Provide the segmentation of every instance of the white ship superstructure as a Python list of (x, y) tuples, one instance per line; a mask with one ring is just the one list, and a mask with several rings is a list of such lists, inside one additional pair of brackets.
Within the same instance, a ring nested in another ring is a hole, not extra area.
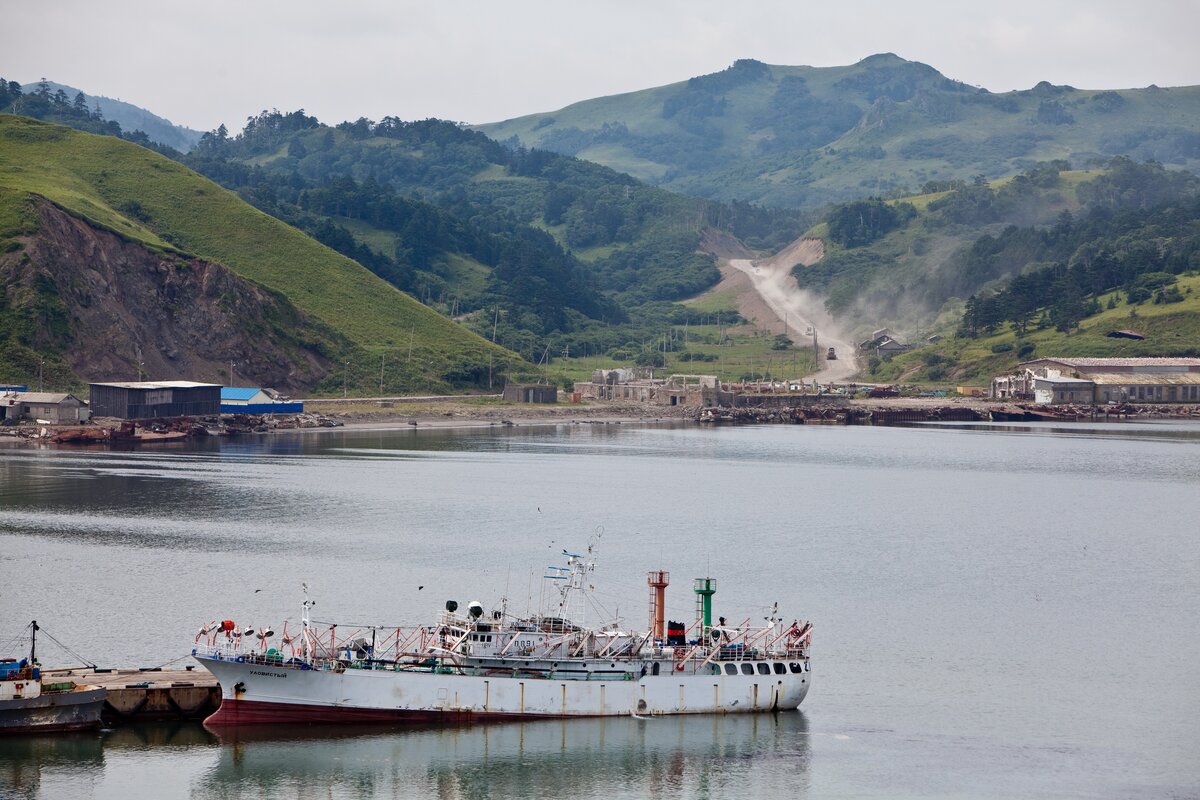
[(414, 627), (319, 626), (310, 619), (307, 595), (298, 634), (264, 628), (240, 628), (230, 619), (202, 626), (192, 654), (217, 677), (222, 687), (222, 704), (206, 725), (288, 722), (464, 721), (586, 716), (727, 713), (796, 709), (811, 686), (811, 623), (786, 622), (774, 611), (763, 626), (712, 620), (713, 579), (696, 579), (697, 616), (689, 625), (665, 620), (666, 572), (650, 572), (650, 629), (643, 632), (628, 630), (616, 622), (590, 628), (571, 620), (571, 602), (586, 598), (595, 566), (590, 549), (586, 555), (564, 552), (566, 567), (550, 567), (546, 580), (558, 588), (557, 604), (539, 614), (512, 616), (504, 602), (488, 614), (481, 603), (472, 600), (462, 613), (452, 600), (434, 625)]

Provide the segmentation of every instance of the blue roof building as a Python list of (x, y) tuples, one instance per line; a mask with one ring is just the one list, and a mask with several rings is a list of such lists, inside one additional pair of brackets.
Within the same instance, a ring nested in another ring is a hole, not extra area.
[(246, 404), (251, 403), (271, 403), (275, 400), (261, 388), (239, 387), (221, 387), (221, 400), (223, 404), (230, 403)]
[(242, 387), (221, 387), (221, 413), (234, 414), (303, 413), (303, 402), (280, 402), (275, 395), (262, 388)]

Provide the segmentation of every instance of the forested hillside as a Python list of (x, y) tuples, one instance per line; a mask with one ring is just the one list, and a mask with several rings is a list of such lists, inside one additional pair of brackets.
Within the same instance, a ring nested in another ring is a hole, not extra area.
[[(1105, 171), (1075, 186), (1076, 211), (1063, 210), (1052, 225), (1010, 225), (955, 252), (944, 264), (944, 274), (955, 279), (957, 287), (977, 287), (965, 302), (951, 338), (888, 362), (873, 360), (868, 369), (875, 378), (979, 379), (1034, 355), (1197, 355), (1200, 349), (1200, 227), (1200, 178), (1153, 163), (1143, 164), (1116, 158)], [(1108, 336), (1118, 330), (1134, 330), (1136, 338)], [(950, 324), (956, 317), (948, 312), (943, 319)]]
[(23, 86), (15, 81), (7, 81), (0, 77), (0, 113), (17, 114), (69, 126), (84, 131), (121, 137), (163, 152), (190, 149), (199, 139), (200, 133), (178, 126), (142, 108), (106, 97), (88, 95), (75, 88), (47, 81)]
[(770, 211), (743, 204), (722, 205), (655, 189), (605, 167), (543, 151), (507, 148), (479, 133), (444, 121), (359, 120), (328, 127), (303, 112), (271, 112), (253, 118), (234, 136), (223, 127), (204, 136), (196, 149), (182, 160), (270, 214), (290, 222), (441, 312), (461, 318), (479, 332), (537, 361), (553, 352), (600, 352), (659, 332), (685, 310), (672, 304), (702, 291), (719, 280), (714, 257), (697, 251), (703, 229), (715, 226), (766, 248), (783, 243), (803, 230), (804, 218), (796, 212)]
[(1200, 87), (1085, 90), (1043, 82), (1027, 90), (996, 94), (948, 78), (930, 66), (882, 53), (848, 66), (823, 68), (772, 65), (741, 59), (726, 70), (666, 86), (580, 102), (560, 110), (477, 126), (494, 138), (585, 158), (682, 192), (723, 200), (736, 199), (775, 206), (813, 207), (870, 195), (895, 196), (914, 193), (926, 182), (982, 175), (990, 179), (1018, 174), (1037, 161), (1065, 159), (1077, 168), (1116, 156), (1156, 160), (1196, 171), (1200, 168)]
[[(200, 131), (176, 124), (142, 107), (108, 96), (88, 94), (75, 87), (50, 81), (46, 83), (46, 88), (55, 95), (61, 89), (74, 103), (81, 94), (86, 105), (105, 119), (118, 123), (124, 131), (131, 133), (140, 132), (157, 144), (184, 152), (194, 147), (202, 135)], [(42, 84), (27, 84), (22, 87), (26, 94), (42, 92)]]
[(925, 329), (945, 304), (955, 305), (987, 283), (1022, 267), (1018, 262), (998, 261), (985, 268), (964, 263), (963, 253), (982, 235), (998, 234), (1010, 225), (1050, 225), (1064, 212), (1079, 209), (1076, 187), (1099, 174), (1066, 170), (1066, 162), (1051, 162), (1035, 166), (1012, 179), (987, 182), (981, 175), (970, 181), (933, 182), (924, 187), (927, 193), (897, 200), (869, 198), (832, 206), (810, 234), (825, 239), (825, 258), (810, 267), (796, 267), (794, 273), (800, 285), (825, 295), (827, 309), (850, 327), (857, 326), (862, 333), (887, 325), (900, 330)]

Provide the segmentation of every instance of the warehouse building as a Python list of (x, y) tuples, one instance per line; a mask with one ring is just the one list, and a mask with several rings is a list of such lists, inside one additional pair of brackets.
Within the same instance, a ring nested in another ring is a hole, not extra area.
[(88, 404), (70, 394), (64, 393), (32, 392), (0, 392), (0, 420), (17, 420), (26, 419), (55, 424), (76, 424), (87, 421), (90, 416)]
[(1117, 403), (1200, 403), (1200, 358), (1103, 358), (1063, 357), (1038, 359), (1020, 364), (1014, 372), (993, 377), (991, 395), (994, 399), (1034, 400), (1039, 403), (1081, 402), (1098, 404)]
[(90, 383), (90, 403), (93, 416), (126, 419), (148, 419), (164, 417), (200, 416), (220, 414), (220, 385), (187, 381), (150, 381), (144, 382)]

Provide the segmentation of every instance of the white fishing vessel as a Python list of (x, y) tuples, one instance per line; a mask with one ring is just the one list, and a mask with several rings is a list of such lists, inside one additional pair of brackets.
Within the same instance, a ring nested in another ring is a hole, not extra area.
[(690, 624), (667, 621), (664, 604), (669, 573), (649, 572), (650, 630), (630, 631), (615, 621), (591, 628), (572, 620), (572, 606), (585, 606), (595, 568), (592, 546), (583, 554), (563, 552), (567, 565), (550, 567), (545, 578), (557, 599), (537, 614), (511, 615), (505, 601), (487, 613), (480, 602), (470, 601), (463, 611), (451, 600), (433, 625), (410, 627), (322, 625), (312, 621), (306, 586), (298, 632), (239, 626), (229, 619), (202, 625), (191, 654), (221, 682), (223, 703), (205, 723), (212, 726), (266, 723), (460, 722), (538, 718), (758, 712), (797, 709), (811, 686), (811, 623), (784, 620), (774, 609), (762, 624), (731, 624), (711, 616), (715, 582), (710, 578), (695, 579), (696, 617)]

